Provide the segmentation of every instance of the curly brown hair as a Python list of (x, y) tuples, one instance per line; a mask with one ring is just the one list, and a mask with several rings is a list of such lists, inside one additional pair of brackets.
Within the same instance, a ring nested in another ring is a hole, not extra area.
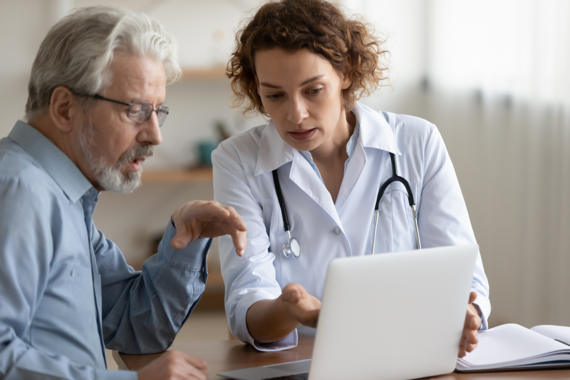
[(291, 52), (306, 48), (328, 60), (338, 73), (342, 73), (347, 62), (349, 67), (347, 74), (352, 84), (343, 91), (346, 109), (351, 110), (354, 106), (354, 102), (364, 95), (368, 95), (388, 82), (388, 66), (386, 62), (388, 51), (383, 49), (384, 41), (375, 37), (371, 27), (357, 19), (350, 19), (335, 5), (323, 0), (275, 0), (264, 4), (236, 35), (236, 47), (227, 66), (226, 75), (232, 80), (231, 87), (235, 95), (234, 106), (239, 107), (246, 101), (244, 113), (256, 110), (268, 117), (257, 91), (255, 63), (254, 58), (257, 51), (278, 47)]

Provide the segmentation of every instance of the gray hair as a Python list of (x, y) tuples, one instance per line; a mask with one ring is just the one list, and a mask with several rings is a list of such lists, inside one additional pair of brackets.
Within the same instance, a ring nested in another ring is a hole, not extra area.
[(49, 106), (51, 94), (58, 85), (67, 87), (77, 94), (96, 94), (107, 86), (111, 79), (110, 67), (115, 53), (131, 54), (141, 56), (149, 56), (163, 63), (168, 85), (181, 77), (181, 70), (176, 60), (176, 44), (172, 38), (159, 23), (144, 14), (118, 8), (98, 6), (78, 9), (72, 12), (57, 23), (48, 33), (40, 47), (33, 65), (28, 88), (28, 100), (26, 106), (26, 117), (28, 121), (44, 114)]

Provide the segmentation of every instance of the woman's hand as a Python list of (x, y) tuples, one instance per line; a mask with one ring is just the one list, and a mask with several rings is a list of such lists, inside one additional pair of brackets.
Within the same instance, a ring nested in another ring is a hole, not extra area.
[(271, 300), (261, 300), (256, 302), (248, 309), (246, 317), (248, 330), (252, 337), (259, 343), (271, 343), (285, 338), (301, 324), (311, 327), (316, 327), (321, 304), (319, 300), (308, 293), (304, 287), (299, 284), (294, 283), (290, 283), (283, 288), (282, 293), (278, 298)]
[(175, 211), (172, 217), (177, 232), (170, 245), (175, 249), (182, 249), (189, 243), (199, 238), (211, 238), (221, 236), (226, 234), (231, 236), (238, 256), (243, 256), (246, 246), (246, 225), (234, 208), (228, 206), (224, 206), (215, 201), (190, 201)]
[(477, 337), (478, 329), (480, 326), (482, 321), (476, 308), (473, 303), (477, 297), (477, 292), (471, 292), (467, 309), (463, 332), (460, 344), (458, 356), (459, 358), (466, 356), (467, 353), (472, 351), (476, 348), (478, 341)]
[(284, 308), (288, 315), (294, 320), (300, 324), (311, 327), (316, 328), (321, 305), (321, 301), (308, 293), (304, 287), (299, 284), (291, 283), (284, 287), (280, 298)]

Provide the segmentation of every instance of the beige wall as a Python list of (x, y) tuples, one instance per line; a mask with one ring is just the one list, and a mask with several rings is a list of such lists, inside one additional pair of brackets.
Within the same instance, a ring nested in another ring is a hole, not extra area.
[[(441, 130), (454, 163), (465, 196), (491, 285), (492, 324), (515, 322), (529, 326), (547, 323), (570, 325), (570, 307), (565, 299), (570, 286), (566, 272), (569, 267), (567, 248), (570, 242), (562, 229), (569, 228), (570, 211), (552, 220), (556, 207), (568, 207), (568, 182), (562, 174), (570, 168), (558, 165), (570, 161), (567, 155), (569, 128), (567, 124), (538, 130), (530, 128), (516, 129), (518, 122), (512, 116), (513, 112), (482, 108), (467, 93), (457, 97), (423, 93), (420, 84), (425, 72), (425, 1), (420, 0), (364, 2), (355, 0), (343, 2), (374, 19), (390, 36), (395, 86), (364, 101), (375, 108), (421, 116), (435, 122)], [(26, 99), (26, 86), (33, 58), (41, 40), (51, 25), (65, 7), (94, 4), (98, 1), (79, 0), (72, 2), (32, 0), (2, 0), (0, 4), (0, 135), (6, 135), (23, 112)], [(225, 79), (193, 79), (169, 86), (167, 99), (173, 113), (163, 128), (164, 140), (149, 168), (179, 168), (195, 163), (194, 145), (201, 139), (216, 136), (212, 128), (216, 120), (223, 120), (236, 131), (244, 130), (262, 120), (243, 120), (238, 112), (227, 107), (232, 94)], [(142, 1), (116, 0), (99, 3), (119, 4), (147, 12), (164, 23), (180, 42), (182, 64), (190, 66), (206, 66), (215, 63), (220, 51), (226, 51), (231, 33), (236, 30), (239, 21), (256, 2), (244, 0), (199, 0)], [(189, 199), (212, 199), (211, 185), (154, 185), (146, 185), (132, 195), (102, 194), (95, 218), (98, 227), (122, 248), (128, 261), (141, 261), (147, 253), (148, 236), (163, 229), (173, 209)], [(221, 29), (227, 36), (220, 48), (212, 49), (213, 37)], [(540, 186), (547, 182), (551, 188), (546, 197)]]

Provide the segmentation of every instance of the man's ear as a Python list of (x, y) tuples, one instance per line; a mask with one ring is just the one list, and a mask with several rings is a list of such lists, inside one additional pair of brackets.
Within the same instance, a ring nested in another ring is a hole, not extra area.
[(73, 92), (65, 86), (58, 86), (52, 93), (49, 108), (49, 114), (53, 122), (60, 131), (65, 132), (70, 132), (74, 125), (73, 121), (79, 117), (81, 108)]

